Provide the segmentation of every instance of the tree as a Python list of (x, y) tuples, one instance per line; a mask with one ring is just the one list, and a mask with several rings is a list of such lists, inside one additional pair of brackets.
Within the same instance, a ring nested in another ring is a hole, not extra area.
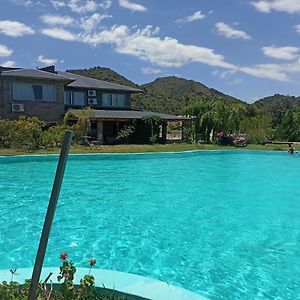
[(276, 132), (276, 136), (280, 139), (286, 141), (299, 141), (300, 139), (300, 106), (298, 105), (293, 109), (289, 111), (286, 112), (282, 119), (281, 123), (278, 127)]
[(159, 134), (159, 126), (161, 125), (162, 121), (162, 119), (158, 116), (154, 116), (156, 115), (152, 116), (143, 117), (142, 120), (144, 122), (146, 131), (145, 133), (147, 136), (148, 142), (151, 144), (155, 144), (157, 141)]
[(89, 132), (91, 124), (91, 120), (95, 115), (95, 111), (89, 107), (88, 107), (78, 110), (73, 110), (71, 109), (66, 112), (64, 119), (65, 124), (69, 123), (70, 118), (74, 117), (77, 119), (77, 123), (75, 125), (75, 135), (74, 139), (79, 141), (83, 137), (88, 135), (88, 130)]

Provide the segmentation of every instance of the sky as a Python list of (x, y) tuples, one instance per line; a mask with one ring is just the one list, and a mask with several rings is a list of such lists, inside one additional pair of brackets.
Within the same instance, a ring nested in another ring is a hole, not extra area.
[(58, 70), (85, 68), (98, 66), (110, 68), (138, 84), (148, 83), (159, 77), (176, 76), (197, 81), (209, 87), (251, 103), (266, 96), (277, 94), (300, 96), (300, 0), (50, 0), (46, 1), (28, 0), (0, 0), (0, 65), (14, 67), (35, 68), (54, 64)]

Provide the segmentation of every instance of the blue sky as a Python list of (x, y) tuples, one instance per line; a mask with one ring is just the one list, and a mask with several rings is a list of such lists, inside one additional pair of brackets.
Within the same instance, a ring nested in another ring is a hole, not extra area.
[(23, 0), (1, 0), (0, 9), (0, 66), (39, 67), (51, 64), (55, 64), (59, 70), (102, 66), (111, 68), (138, 84), (149, 82), (156, 78), (173, 75), (197, 81), (248, 102), (252, 102), (260, 98), (278, 93), (300, 96), (300, 0), (139, 0), (51, 0), (47, 1)]

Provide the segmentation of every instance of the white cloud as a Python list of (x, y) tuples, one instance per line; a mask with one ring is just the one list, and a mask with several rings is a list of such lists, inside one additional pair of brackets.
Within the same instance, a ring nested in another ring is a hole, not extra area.
[(13, 61), (9, 61), (11, 60), (7, 61), (1, 64), (2, 67), (6, 67), (10, 68), (11, 66), (11, 68), (16, 66), (16, 63)]
[(84, 17), (80, 18), (81, 25), (79, 26), (82, 28), (87, 32), (89, 32), (96, 28), (99, 23), (104, 19), (110, 18), (113, 16), (106, 14), (104, 14), (102, 15), (98, 13), (96, 13), (89, 17)]
[(300, 48), (288, 46), (284, 47), (276, 47), (272, 45), (271, 46), (267, 46), (262, 48), (264, 55), (269, 57), (278, 59), (289, 60), (296, 59), (299, 55)]
[(144, 6), (143, 5), (131, 2), (128, 0), (119, 0), (119, 5), (124, 8), (134, 11), (141, 11), (139, 12), (147, 11), (147, 8)]
[(205, 18), (205, 15), (200, 11), (196, 11), (195, 13), (190, 16), (185, 17), (185, 18), (179, 19), (175, 22), (180, 23), (186, 23), (191, 22)]
[(250, 75), (261, 78), (266, 78), (275, 80), (280, 81), (290, 81), (289, 77), (287, 75), (284, 71), (287, 71), (283, 66), (275, 64), (260, 64), (262, 65), (258, 65), (247, 67), (240, 67), (235, 70), (248, 74), (249, 75)]
[(272, 11), (276, 11), (290, 13), (290, 14), (295, 13), (300, 13), (300, 1), (298, 0), (260, 0), (262, 1), (251, 2), (252, 4), (258, 11), (266, 13), (270, 13)]
[(296, 29), (297, 33), (299, 33), (300, 35), (300, 24), (296, 25), (293, 27)]
[(64, 29), (58, 28), (50, 28), (48, 29), (42, 29), (41, 32), (45, 35), (50, 36), (50, 37), (59, 39), (67, 41), (74, 41), (78, 39), (77, 35), (76, 35), (71, 32)]
[(100, 3), (98, 3), (93, 0), (64, 0), (66, 1), (60, 0), (50, 0), (51, 3), (55, 9), (59, 9), (63, 7), (68, 7), (74, 12), (82, 14), (96, 11), (98, 7), (103, 9), (106, 10), (110, 8), (112, 4), (112, 0), (106, 0)]
[(4, 45), (1, 45), (0, 43), (0, 57), (6, 57), (10, 56), (13, 52), (13, 50), (9, 48)]
[(58, 60), (56, 59), (45, 58), (43, 55), (39, 55), (37, 59), (37, 61), (43, 64), (44, 65), (49, 65), (47, 66), (57, 64)]
[(159, 74), (163, 72), (160, 70), (160, 69), (148, 67), (143, 67), (142, 70), (143, 73), (146, 74)]
[(113, 44), (118, 52), (135, 56), (141, 59), (160, 66), (171, 67), (179, 67), (192, 62), (201, 62), (210, 65), (217, 66), (221, 66), (225, 68), (232, 68), (232, 65), (225, 62), (222, 55), (214, 53), (214, 49), (190, 45), (185, 45), (180, 43), (175, 39), (167, 37), (163, 39), (155, 36), (159, 29), (151, 26), (147, 26), (143, 29), (139, 29), (132, 33), (128, 27), (124, 25), (120, 26), (114, 26), (110, 29), (94, 34), (85, 35), (83, 41), (90, 44), (97, 45), (105, 43)]
[[(105, 29), (97, 33), (83, 32), (77, 34), (59, 28), (47, 29), (43, 29), (42, 33), (51, 37), (64, 40), (81, 42), (94, 46), (105, 44), (111, 44), (117, 52), (134, 56), (155, 65), (163, 67), (180, 67), (195, 62), (203, 63), (204, 64), (225, 69), (226, 70), (218, 73), (221, 77), (226, 79), (231, 75), (237, 73), (242, 73), (261, 78), (266, 78), (279, 81), (290, 81), (289, 74), (295, 73), (300, 74), (300, 61), (289, 64), (263, 64), (251, 66), (239, 66), (226, 62), (225, 58), (220, 54), (215, 53), (213, 49), (199, 46), (182, 44), (176, 39), (169, 37), (162, 38), (157, 36), (159, 29), (151, 26), (147, 26), (141, 29), (129, 28), (125, 25), (114, 25), (109, 29)], [(151, 68), (143, 70), (145, 72), (151, 72)]]
[(0, 33), (1, 33), (8, 36), (15, 37), (20, 37), (25, 35), (34, 34), (34, 30), (30, 27), (22, 23), (16, 21), (4, 20), (5, 21), (0, 21)]
[(51, 0), (51, 2), (54, 7), (54, 8), (58, 9), (66, 6), (66, 3), (64, 1), (56, 0)]
[(111, 7), (112, 3), (112, 1), (110, 0), (105, 0), (107, 1), (103, 1), (103, 2), (99, 4), (99, 8), (100, 7), (105, 10), (109, 9)]
[(69, 0), (67, 4), (70, 9), (74, 12), (81, 14), (89, 13), (92, 12), (96, 11), (97, 7), (97, 3), (92, 0), (84, 0), (86, 1), (78, 0)]
[(61, 25), (66, 26), (71, 24), (75, 21), (74, 20), (73, 18), (69, 16), (51, 15), (44, 15), (39, 18), (45, 23), (51, 25)]
[(215, 24), (215, 25), (219, 33), (224, 36), (228, 38), (235, 39), (251, 39), (251, 38), (248, 34), (243, 31), (239, 30), (237, 30), (226, 24), (222, 22), (219, 22)]

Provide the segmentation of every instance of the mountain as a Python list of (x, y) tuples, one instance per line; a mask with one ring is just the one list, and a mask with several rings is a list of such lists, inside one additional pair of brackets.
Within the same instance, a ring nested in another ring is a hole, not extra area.
[(285, 95), (276, 94), (273, 96), (266, 97), (255, 102), (252, 105), (259, 108), (269, 115), (272, 119), (272, 127), (275, 128), (280, 124), (284, 115), (296, 105), (300, 104), (300, 97), (289, 96)]
[(90, 69), (68, 70), (70, 72), (85, 76), (120, 84), (142, 89), (144, 93), (132, 95), (132, 107), (134, 108), (173, 114), (182, 114), (185, 107), (200, 98), (200, 97), (209, 100), (207, 101), (222, 97), (225, 101), (234, 102), (243, 102), (240, 100), (208, 87), (196, 81), (175, 77), (176, 76), (159, 78), (149, 83), (139, 86), (109, 68), (96, 67)]
[(149, 83), (139, 86), (146, 92), (143, 94), (138, 94), (133, 97), (137, 106), (142, 107), (148, 110), (171, 113), (172, 114), (182, 114), (185, 107), (201, 97), (209, 101), (215, 99), (222, 97), (225, 101), (232, 102), (240, 102), (242, 101), (224, 94), (214, 89), (209, 88), (201, 83), (191, 80), (187, 80), (173, 76), (171, 77), (167, 77), (159, 78)]
[(76, 74), (93, 78), (113, 83), (125, 85), (131, 87), (138, 88), (138, 85), (127, 79), (123, 76), (114, 71), (109, 68), (102, 67), (98, 66), (93, 68), (87, 69), (83, 69), (67, 70), (67, 72), (70, 72)]
[(266, 97), (259, 100), (253, 103), (253, 105), (260, 107), (267, 112), (271, 113), (276, 107), (290, 108), (298, 104), (300, 104), (300, 97), (290, 96), (286, 95), (274, 94), (276, 95)]

